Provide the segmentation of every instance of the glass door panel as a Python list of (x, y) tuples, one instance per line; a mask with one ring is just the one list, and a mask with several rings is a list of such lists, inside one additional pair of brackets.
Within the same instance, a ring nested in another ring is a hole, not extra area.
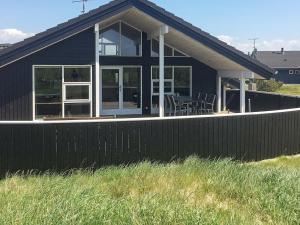
[(135, 67), (132, 68), (126, 67), (123, 70), (123, 109), (140, 109), (141, 107), (141, 68)]
[(118, 69), (102, 69), (102, 109), (105, 110), (119, 109), (120, 107), (120, 87), (121, 89), (120, 82), (120, 69), (116, 68)]

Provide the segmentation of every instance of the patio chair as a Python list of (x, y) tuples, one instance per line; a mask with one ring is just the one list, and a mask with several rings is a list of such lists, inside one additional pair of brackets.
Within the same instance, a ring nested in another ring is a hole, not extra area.
[(199, 92), (196, 100), (193, 105), (193, 112), (197, 114), (201, 114), (203, 113), (205, 109), (205, 104), (207, 99), (207, 95), (208, 94), (204, 93)]
[(205, 102), (205, 111), (208, 113), (214, 113), (214, 108), (216, 97), (217, 96), (213, 94), (209, 94), (209, 96), (208, 94)]
[(170, 97), (169, 95), (165, 95), (164, 98), (164, 99), (165, 115), (167, 116), (171, 116), (173, 111), (172, 103), (171, 102)]
[(183, 115), (188, 113), (188, 109), (186, 104), (181, 104), (174, 99), (176, 98), (173, 95), (169, 96), (169, 97), (171, 101), (171, 103), (173, 110), (173, 115), (176, 116), (178, 115), (179, 112), (182, 116)]

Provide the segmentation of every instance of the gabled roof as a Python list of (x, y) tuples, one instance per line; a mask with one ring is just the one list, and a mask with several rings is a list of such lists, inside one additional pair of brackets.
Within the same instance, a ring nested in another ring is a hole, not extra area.
[(261, 62), (267, 65), (272, 68), (300, 68), (300, 51), (258, 51), (256, 54), (256, 58)]
[(162, 8), (147, 0), (115, 0), (111, 2), (87, 13), (54, 27), (16, 44), (0, 52), (0, 67), (13, 62), (23, 57), (69, 37), (89, 28), (94, 26), (94, 24), (134, 7), (141, 11), (173, 28), (198, 41), (204, 45), (235, 62), (260, 75), (267, 77), (271, 77), (274, 73), (272, 69), (238, 50), (230, 46), (211, 35), (205, 32)]

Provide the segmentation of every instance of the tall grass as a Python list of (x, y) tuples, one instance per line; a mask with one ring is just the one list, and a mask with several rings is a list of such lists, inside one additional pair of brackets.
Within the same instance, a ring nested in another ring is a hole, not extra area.
[(193, 224), (246, 224), (299, 224), (300, 212), (300, 173), (299, 169), (281, 168), (267, 168), (254, 165), (240, 164), (229, 160), (215, 161), (208, 161), (195, 158), (190, 158), (182, 164), (173, 163), (168, 165), (145, 163), (122, 168), (114, 167), (99, 170), (94, 173), (87, 171), (78, 171), (69, 176), (51, 174), (26, 176), (13, 176), (0, 181), (0, 224), (26, 224), (30, 225), (55, 224), (65, 225), (98, 224)]

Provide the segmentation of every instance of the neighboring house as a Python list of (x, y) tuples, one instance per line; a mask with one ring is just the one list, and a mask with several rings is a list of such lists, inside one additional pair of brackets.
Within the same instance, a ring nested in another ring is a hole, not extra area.
[[(147, 115), (159, 113), (163, 117), (164, 103), (164, 94), (177, 94), (181, 96), (197, 96), (199, 92), (217, 94), (217, 110), (221, 110), (221, 84), (222, 78), (240, 78), (241, 96), (244, 96), (245, 79), (256, 77), (269, 78), (273, 76), (273, 70), (267, 66), (255, 60), (207, 33), (146, 0), (115, 0), (90, 12), (68, 21), (16, 44), (0, 52), (0, 120), (34, 120), (66, 118), (86, 118), (99, 117), (105, 115)], [(245, 98), (241, 98), (241, 112), (245, 112)], [(164, 84), (164, 88), (159, 88), (160, 84)]]
[(281, 81), (286, 84), (300, 84), (300, 51), (285, 51), (282, 47), (281, 51), (257, 51), (254, 57), (261, 62), (267, 65), (277, 71), (274, 76), (277, 80)]
[(12, 45), (7, 43), (5, 44), (0, 44), (0, 51), (11, 46)]

